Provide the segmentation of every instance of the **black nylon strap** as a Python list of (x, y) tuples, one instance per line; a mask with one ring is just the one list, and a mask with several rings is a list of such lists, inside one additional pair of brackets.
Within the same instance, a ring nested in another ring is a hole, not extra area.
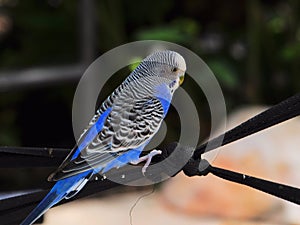
[(258, 178), (235, 172), (220, 168), (209, 165), (200, 175), (205, 175), (208, 173), (210, 173), (216, 176), (230, 181), (248, 186), (280, 198), (297, 204), (300, 205), (300, 189), (286, 185), (274, 182), (273, 182)]
[(41, 168), (44, 167), (50, 167), (57, 168), (69, 153), (71, 149), (52, 148), (48, 148), (26, 147), (0, 147), (0, 168), (22, 168), (31, 167), (29, 168), (37, 167)]
[(300, 115), (300, 93), (298, 93), (261, 113), (238, 126), (215, 138), (199, 146), (195, 151), (193, 155), (194, 159), (200, 158), (203, 153), (210, 151), (219, 147), (224, 145), (245, 137), (262, 130), (292, 118), (296, 116)]
[(277, 183), (235, 172), (211, 166), (206, 160), (201, 159), (201, 155), (206, 152), (213, 150), (219, 147), (227, 144), (277, 124), (297, 116), (300, 115), (300, 94), (297, 94), (289, 98), (263, 112), (221, 135), (203, 144), (196, 149), (194, 153), (191, 161), (196, 162), (200, 165), (204, 163), (205, 167), (201, 168), (196, 172), (189, 174), (190, 171), (183, 171), (188, 175), (207, 175), (209, 172), (223, 179), (248, 186), (280, 198), (300, 205), (300, 189), (286, 185)]

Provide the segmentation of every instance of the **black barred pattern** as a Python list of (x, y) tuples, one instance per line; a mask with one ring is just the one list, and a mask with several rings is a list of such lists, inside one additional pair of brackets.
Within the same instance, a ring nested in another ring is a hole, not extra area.
[(174, 66), (184, 72), (185, 70), (185, 63), (183, 58), (178, 53), (170, 51), (163, 51), (154, 53), (143, 60), (140, 64), (110, 96), (106, 99), (90, 122), (88, 127), (81, 136), (79, 143), (84, 139), (86, 132), (97, 120), (101, 114), (110, 108), (112, 109), (106, 120), (103, 128), (99, 133), (81, 153), (77, 158), (71, 160), (73, 153), (71, 153), (55, 173), (50, 176), (52, 180), (57, 180), (77, 174), (90, 169), (90, 165), (95, 167), (104, 166), (118, 155), (128, 150), (137, 148), (152, 138), (159, 128), (164, 116), (164, 112), (161, 102), (155, 97), (158, 85), (167, 84), (170, 88), (169, 92), (171, 96), (177, 87), (168, 85), (178, 79), (178, 74), (173, 72)]

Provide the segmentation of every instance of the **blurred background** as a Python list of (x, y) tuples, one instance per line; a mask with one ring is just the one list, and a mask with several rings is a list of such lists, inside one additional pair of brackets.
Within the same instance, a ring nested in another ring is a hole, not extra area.
[[(249, 0), (245, 1), (189, 0), (133, 0), (129, 1), (113, 0), (101, 0), (97, 1), (87, 0), (72, 1), (60, 0), (29, 0), (25, 1), (13, 0), (0, 0), (0, 146), (56, 147), (71, 148), (75, 142), (72, 129), (72, 100), (78, 82), (84, 71), (93, 60), (110, 49), (132, 41), (153, 39), (173, 42), (189, 48), (204, 60), (215, 74), (224, 93), (227, 109), (230, 114), (244, 105), (257, 106), (273, 105), (300, 91), (300, 20), (300, 2), (296, 0)], [(25, 168), (21, 172), (10, 169), (0, 171), (1, 181), (0, 191), (4, 191), (41, 186), (50, 170)], [(210, 113), (204, 96), (188, 79), (183, 87), (189, 91), (198, 108), (201, 126), (201, 140), (205, 139), (210, 131)], [(103, 91), (103, 96), (107, 96), (122, 80), (130, 71), (129, 67), (121, 78), (110, 80)], [(231, 214), (225, 215), (210, 212), (207, 214), (196, 210), (197, 214), (209, 215), (214, 217), (241, 218)], [(167, 143), (176, 139), (176, 127), (174, 127), (165, 141)], [(251, 116), (241, 116), (240, 123)], [(247, 219), (257, 219), (257, 215), (252, 214)], [(171, 121), (174, 116), (170, 115), (167, 119)], [(287, 152), (297, 147), (293, 145)], [(260, 111), (253, 111), (254, 115)], [(284, 143), (285, 138), (280, 137)]]

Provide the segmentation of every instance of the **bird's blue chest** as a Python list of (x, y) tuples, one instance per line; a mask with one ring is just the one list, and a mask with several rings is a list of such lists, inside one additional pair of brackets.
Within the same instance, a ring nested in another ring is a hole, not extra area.
[(172, 93), (171, 95), (170, 88), (165, 84), (161, 84), (156, 88), (155, 97), (160, 100), (161, 103), (164, 111), (164, 117), (167, 113), (172, 99)]

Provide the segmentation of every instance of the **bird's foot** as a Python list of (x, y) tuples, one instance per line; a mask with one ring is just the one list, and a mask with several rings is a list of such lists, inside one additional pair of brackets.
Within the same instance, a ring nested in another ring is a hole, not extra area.
[(146, 162), (143, 167), (142, 170), (143, 175), (145, 175), (145, 173), (147, 169), (151, 162), (152, 158), (156, 155), (158, 155), (162, 153), (162, 151), (161, 150), (157, 150), (155, 149), (153, 150), (148, 154), (139, 158), (139, 159), (130, 162), (131, 164), (136, 165), (140, 163), (141, 162), (146, 161)]

